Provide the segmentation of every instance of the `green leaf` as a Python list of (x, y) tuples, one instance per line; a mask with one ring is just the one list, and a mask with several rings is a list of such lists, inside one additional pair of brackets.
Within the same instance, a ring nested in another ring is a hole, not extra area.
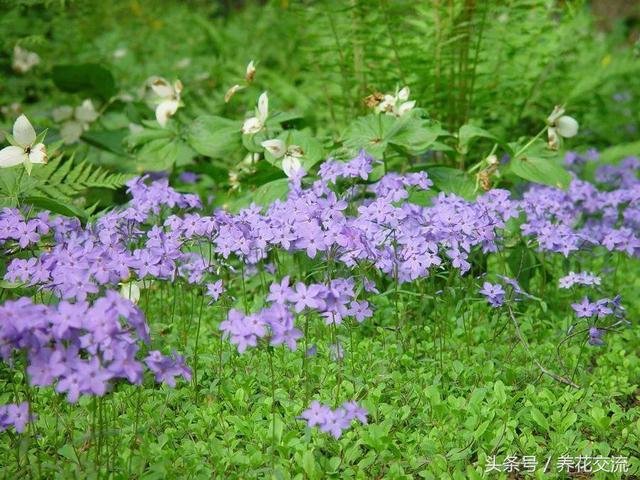
[(535, 423), (539, 426), (544, 430), (548, 430), (549, 429), (549, 425), (547, 420), (543, 414), (537, 409), (534, 407), (532, 407), (531, 412), (531, 417)]
[(25, 202), (51, 212), (56, 213), (70, 217), (76, 217), (85, 219), (87, 215), (83, 210), (73, 205), (69, 204), (50, 198), (38, 196), (30, 196), (25, 198)]
[(128, 156), (123, 146), (123, 141), (128, 135), (128, 129), (118, 129), (116, 130), (94, 131), (84, 132), (81, 137), (82, 140), (91, 145), (102, 150), (108, 151), (120, 156)]
[(492, 133), (477, 126), (467, 124), (460, 127), (458, 134), (458, 151), (464, 154), (466, 154), (473, 140), (480, 138), (488, 138), (498, 143), (498, 139)]
[(373, 114), (359, 118), (348, 127), (343, 138), (345, 146), (357, 150), (363, 149), (370, 155), (376, 158), (381, 159), (388, 145), (388, 138), (385, 133), (390, 131), (394, 124), (396, 118), (386, 115), (378, 115)]
[(410, 116), (406, 116), (396, 120), (399, 124), (398, 129), (389, 137), (389, 143), (402, 147), (408, 153), (412, 155), (417, 155), (426, 152), (435, 142), (437, 138), (448, 133), (437, 124), (431, 124), (426, 120)]
[(210, 115), (202, 115), (195, 119), (189, 128), (188, 137), (188, 142), (192, 148), (200, 154), (213, 158), (222, 158), (231, 154), (242, 146), (241, 124), (239, 122), (227, 119), (222, 117)]
[(475, 190), (475, 184), (473, 180), (468, 174), (461, 170), (449, 167), (437, 165), (423, 167), (437, 188), (441, 191), (448, 193), (453, 193), (462, 197), (468, 200), (474, 199), (477, 194)]
[(316, 464), (314, 456), (312, 450), (306, 450), (302, 457), (302, 467), (305, 473), (311, 478), (316, 478)]
[(284, 199), (289, 191), (289, 182), (288, 178), (284, 178), (280, 179), (274, 180), (261, 186), (251, 195), (252, 201), (259, 205), (267, 206), (277, 199)]
[(510, 163), (511, 171), (520, 178), (533, 182), (565, 189), (568, 187), (572, 179), (571, 175), (567, 172), (559, 162), (557, 158), (551, 158), (524, 155), (514, 159)]
[(138, 151), (136, 164), (138, 169), (144, 171), (158, 171), (170, 169), (173, 165), (183, 165), (189, 163), (196, 154), (185, 143), (176, 138), (164, 138), (151, 141), (146, 144)]
[(116, 92), (116, 87), (114, 78), (110, 71), (101, 65), (93, 63), (84, 63), (86, 64), (66, 65), (60, 65), (54, 66), (51, 75), (55, 84), (60, 90), (71, 93), (80, 93), (106, 100), (112, 97)]

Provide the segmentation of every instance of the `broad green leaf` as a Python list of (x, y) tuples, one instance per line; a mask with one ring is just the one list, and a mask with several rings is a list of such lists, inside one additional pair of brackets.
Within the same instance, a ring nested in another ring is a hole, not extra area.
[(73, 205), (50, 198), (35, 196), (29, 196), (24, 199), (25, 202), (40, 208), (56, 213), (70, 217), (86, 218), (86, 212), (83, 210)]
[(51, 75), (56, 86), (61, 90), (71, 93), (81, 93), (95, 98), (96, 97), (106, 100), (112, 97), (116, 92), (116, 87), (114, 78), (110, 71), (101, 65), (93, 63), (84, 63), (86, 64), (68, 65), (58, 65), (53, 67)]
[(189, 128), (188, 141), (192, 148), (202, 155), (213, 158), (222, 158), (231, 154), (240, 148), (242, 144), (241, 126), (240, 122), (213, 115), (202, 115), (195, 119)]
[(430, 178), (439, 190), (448, 193), (453, 193), (469, 200), (473, 199), (476, 195), (475, 188), (475, 184), (472, 178), (463, 171), (455, 168), (437, 165), (423, 167)]
[(475, 139), (482, 138), (488, 138), (498, 143), (498, 139), (490, 132), (477, 126), (467, 124), (460, 127), (458, 134), (458, 149), (461, 153), (466, 154), (471, 144)]
[(562, 166), (559, 159), (555, 158), (550, 158), (524, 155), (514, 159), (510, 163), (510, 167), (512, 172), (519, 177), (532, 182), (553, 186), (559, 188), (566, 189), (569, 185), (572, 179), (571, 175)]
[(446, 134), (446, 131), (441, 128), (438, 124), (431, 124), (426, 120), (414, 117), (407, 116), (405, 121), (403, 117), (396, 121), (400, 124), (398, 129), (392, 132), (389, 139), (389, 143), (402, 147), (408, 154), (415, 155), (426, 152), (434, 143), (438, 137)]
[(183, 165), (189, 163), (195, 155), (195, 152), (188, 147), (185, 143), (175, 138), (168, 138), (153, 140), (145, 145), (137, 152), (136, 165), (137, 169), (141, 171), (159, 171), (168, 169), (175, 165)]
[(367, 116), (359, 118), (348, 127), (344, 135), (344, 144), (348, 147), (357, 150), (363, 149), (369, 154), (378, 159), (382, 158), (384, 152), (388, 145), (388, 132), (390, 132), (395, 122), (395, 118), (387, 115), (378, 115), (372, 114)]
[(81, 139), (87, 143), (95, 147), (115, 154), (121, 156), (127, 156), (127, 153), (123, 146), (123, 142), (128, 134), (128, 129), (118, 129), (116, 130), (94, 131), (87, 131), (82, 134)]

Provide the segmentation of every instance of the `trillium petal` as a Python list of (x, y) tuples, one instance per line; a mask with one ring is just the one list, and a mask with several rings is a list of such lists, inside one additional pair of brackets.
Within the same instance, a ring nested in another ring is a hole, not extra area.
[(398, 115), (401, 116), (414, 108), (416, 102), (414, 101), (408, 101), (401, 104), (398, 110)]
[(151, 87), (155, 94), (162, 98), (168, 98), (174, 95), (174, 89), (168, 81), (163, 78), (159, 77), (152, 80)]
[(39, 143), (31, 148), (30, 152), (28, 157), (30, 162), (34, 164), (46, 164), (48, 160), (46, 149), (46, 147), (43, 143)]
[(286, 155), (282, 163), (282, 168), (285, 174), (290, 178), (294, 176), (302, 167), (300, 161), (298, 157)]
[(244, 121), (242, 129), (243, 134), (254, 134), (259, 132), (263, 127), (263, 123), (256, 117), (252, 117)]
[(401, 89), (398, 93), (398, 100), (403, 101), (403, 102), (408, 100), (410, 94), (410, 90), (408, 86), (407, 88), (405, 85), (405, 87)]
[(276, 158), (280, 158), (284, 155), (286, 151), (286, 147), (285, 143), (281, 140), (277, 139), (267, 140), (262, 142), (261, 145), (263, 147)]
[(258, 102), (258, 118), (263, 124), (266, 120), (268, 115), (268, 99), (267, 92), (263, 92), (260, 96)]
[(14, 166), (19, 164), (23, 162), (26, 156), (24, 151), (22, 148), (15, 146), (9, 146), (0, 150), (0, 168), (6, 168)]
[(155, 112), (157, 121), (161, 126), (165, 126), (170, 116), (174, 115), (177, 110), (179, 106), (179, 102), (175, 100), (167, 100), (160, 103), (156, 108)]
[(36, 137), (36, 133), (33, 127), (25, 115), (20, 115), (15, 122), (13, 128), (13, 136), (16, 142), (20, 145), (24, 147), (30, 146), (35, 141)]
[(557, 150), (559, 146), (559, 137), (556, 131), (556, 128), (552, 127), (548, 127), (548, 144), (549, 148), (553, 150)]
[(554, 124), (558, 118), (559, 118), (564, 114), (565, 110), (562, 106), (555, 106), (554, 109), (547, 119), (548, 124)]
[(565, 138), (570, 138), (576, 135), (578, 131), (579, 126), (577, 121), (573, 118), (569, 116), (562, 116), (557, 119), (556, 125), (558, 134)]

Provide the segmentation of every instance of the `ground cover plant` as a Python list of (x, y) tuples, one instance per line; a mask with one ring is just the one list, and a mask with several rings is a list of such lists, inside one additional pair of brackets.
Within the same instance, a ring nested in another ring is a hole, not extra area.
[(596, 3), (551, 1), (465, 2), (282, 2), (247, 4), (196, 2), (19, 2), (9, 4), (1, 20), (3, 144), (0, 150), (0, 477), (10, 478), (637, 478), (640, 474), (640, 340), (637, 332), (640, 240), (640, 143), (637, 139), (638, 57), (632, 13), (603, 28), (594, 14)]

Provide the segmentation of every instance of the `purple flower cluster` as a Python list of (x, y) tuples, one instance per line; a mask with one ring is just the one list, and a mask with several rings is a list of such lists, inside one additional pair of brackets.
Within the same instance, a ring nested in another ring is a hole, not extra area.
[(478, 291), (487, 298), (488, 303), (493, 307), (499, 307), (504, 304), (506, 296), (509, 295), (509, 298), (515, 301), (519, 301), (525, 298), (533, 298), (528, 293), (524, 291), (516, 280), (503, 275), (497, 275), (502, 280), (503, 284), (497, 283), (493, 284), (489, 282), (484, 282), (483, 287)]
[[(50, 305), (39, 305), (24, 297), (15, 301), (9, 301), (0, 306), (0, 357), (9, 364), (15, 351), (25, 351), (27, 358), (27, 371), (31, 385), (43, 387), (55, 384), (56, 391), (66, 394), (69, 402), (75, 403), (81, 394), (100, 396), (105, 394), (113, 380), (122, 379), (136, 385), (142, 382), (143, 364), (136, 358), (140, 348), (138, 342), (149, 343), (149, 330), (142, 312), (134, 304), (109, 289), (104, 295), (92, 303), (84, 302), (71, 303), (64, 301)], [(159, 381), (174, 384), (172, 376), (181, 375), (188, 379), (191, 374), (180, 359), (160, 356), (159, 352), (152, 352), (145, 361)]]
[(33, 419), (29, 412), (29, 406), (27, 402), (23, 402), (19, 404), (14, 404), (0, 405), (0, 432), (1, 432), (12, 426), (13, 426), (17, 433), (22, 433), (26, 427), (27, 423), (33, 420)]
[(363, 424), (367, 424), (367, 410), (361, 407), (354, 401), (346, 402), (340, 407), (334, 410), (327, 406), (317, 401), (313, 401), (308, 409), (304, 410), (299, 418), (305, 420), (310, 428), (316, 426), (323, 432), (331, 434), (336, 439), (342, 435), (343, 431), (349, 428), (353, 420), (359, 421)]
[(297, 349), (296, 341), (302, 337), (302, 332), (294, 326), (295, 317), (294, 312), (298, 314), (307, 311), (314, 311), (320, 314), (327, 324), (340, 324), (346, 318), (353, 317), (359, 322), (373, 315), (367, 301), (359, 301), (355, 300), (355, 282), (351, 279), (335, 278), (327, 284), (306, 284), (299, 282), (293, 287), (289, 285), (289, 277), (285, 276), (280, 282), (272, 282), (266, 300), (271, 304), (258, 312), (246, 315), (236, 309), (231, 309), (225, 321), (221, 322), (219, 327), (224, 337), (229, 339), (232, 344), (237, 345), (238, 352), (242, 353), (249, 347), (255, 347), (260, 338), (268, 337), (271, 345), (286, 344), (292, 351)]
[[(594, 184), (574, 178), (567, 192), (550, 187), (532, 186), (518, 205), (527, 217), (521, 227), (523, 235), (532, 235), (537, 241), (540, 251), (557, 252), (567, 256), (574, 251), (602, 246), (611, 251), (623, 252), (630, 256), (640, 255), (640, 239), (637, 233), (640, 229), (640, 182), (637, 173), (640, 168), (640, 161), (632, 157), (625, 160), (617, 167), (599, 167), (597, 174), (599, 179), (608, 181), (607, 190), (598, 190)], [(611, 172), (615, 172), (620, 181), (615, 183)]]
[(573, 272), (569, 272), (569, 274), (559, 279), (559, 288), (566, 289), (573, 287), (574, 285), (593, 286), (599, 286), (601, 283), (601, 278), (594, 274), (587, 272), (583, 272), (577, 273)]

